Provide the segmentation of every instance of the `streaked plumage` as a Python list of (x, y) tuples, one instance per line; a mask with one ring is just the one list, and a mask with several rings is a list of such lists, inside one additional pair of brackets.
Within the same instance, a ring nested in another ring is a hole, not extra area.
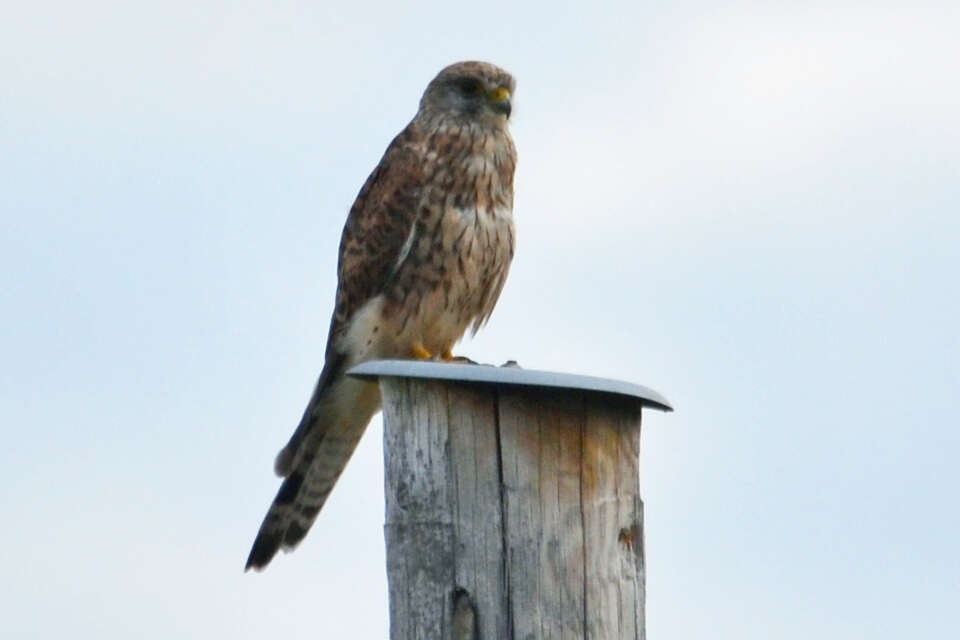
[(279, 549), (291, 550), (304, 538), (381, 402), (377, 385), (347, 378), (343, 372), (363, 360), (392, 357), (449, 357), (451, 349), (470, 327), (474, 332), (488, 319), (503, 287), (514, 249), (512, 206), (516, 153), (507, 128), (514, 79), (505, 71), (484, 62), (461, 62), (443, 69), (426, 88), (416, 116), (388, 147), (382, 159), (363, 186), (349, 214), (340, 243), (337, 296), (326, 349), (326, 361), (312, 397), (293, 436), (276, 458), (275, 471), (285, 478), (252, 546), (246, 568), (263, 569)]

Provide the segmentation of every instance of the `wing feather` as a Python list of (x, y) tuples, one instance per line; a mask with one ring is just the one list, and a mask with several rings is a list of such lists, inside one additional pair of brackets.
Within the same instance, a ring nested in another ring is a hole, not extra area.
[(304, 453), (300, 449), (304, 442), (320, 442), (329, 425), (327, 421), (318, 419), (318, 411), (325, 393), (353, 363), (339, 339), (346, 330), (353, 316), (367, 301), (380, 293), (414, 241), (416, 222), (424, 180), (423, 139), (419, 126), (413, 121), (391, 142), (379, 163), (364, 183), (350, 211), (342, 233), (339, 252), (337, 295), (326, 347), (325, 365), (303, 417), (286, 445), (279, 453), (275, 461), (275, 472), (283, 478), (291, 473)]
[(367, 179), (349, 213), (340, 243), (336, 305), (330, 328), (328, 351), (336, 348), (337, 340), (345, 330), (354, 314), (366, 302), (380, 293), (414, 242), (426, 168), (423, 135), (416, 122), (407, 126), (389, 145), (380, 163)]

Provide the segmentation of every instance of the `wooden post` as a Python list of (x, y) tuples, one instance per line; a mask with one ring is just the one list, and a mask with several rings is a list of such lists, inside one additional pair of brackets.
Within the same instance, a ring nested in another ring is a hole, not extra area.
[[(659, 396), (652, 400), (564, 385), (560, 388), (462, 379), (443, 368), (466, 366), (419, 363), (440, 374), (423, 377), (378, 374), (383, 398), (386, 501), (386, 536), (390, 608), (391, 640), (644, 639), (644, 587), (643, 505), (639, 493), (640, 412), (642, 404), (670, 408)], [(506, 369), (485, 367), (482, 375), (495, 377)], [(513, 370), (512, 377), (548, 373)]]

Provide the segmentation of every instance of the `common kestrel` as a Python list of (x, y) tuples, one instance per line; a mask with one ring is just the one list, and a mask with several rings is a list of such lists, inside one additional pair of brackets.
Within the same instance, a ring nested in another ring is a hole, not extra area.
[(370, 419), (381, 406), (377, 385), (346, 377), (346, 370), (368, 359), (405, 357), (450, 359), (452, 347), (469, 328), (474, 332), (487, 321), (501, 292), (514, 251), (513, 186), (516, 152), (507, 127), (515, 84), (511, 74), (489, 63), (470, 61), (446, 66), (427, 86), (414, 119), (394, 139), (360, 191), (348, 215), (340, 243), (336, 302), (326, 347), (324, 367), (298, 427), (275, 460), (275, 472), (284, 479), (253, 543), (245, 568), (263, 569), (280, 549), (291, 550), (303, 539), (356, 447)]

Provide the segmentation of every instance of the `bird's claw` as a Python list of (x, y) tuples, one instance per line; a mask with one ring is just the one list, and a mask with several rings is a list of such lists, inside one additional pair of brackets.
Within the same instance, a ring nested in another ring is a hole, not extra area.
[(422, 344), (418, 343), (414, 343), (410, 349), (411, 355), (414, 359), (423, 360), (427, 360), (432, 359), (432, 355)]

